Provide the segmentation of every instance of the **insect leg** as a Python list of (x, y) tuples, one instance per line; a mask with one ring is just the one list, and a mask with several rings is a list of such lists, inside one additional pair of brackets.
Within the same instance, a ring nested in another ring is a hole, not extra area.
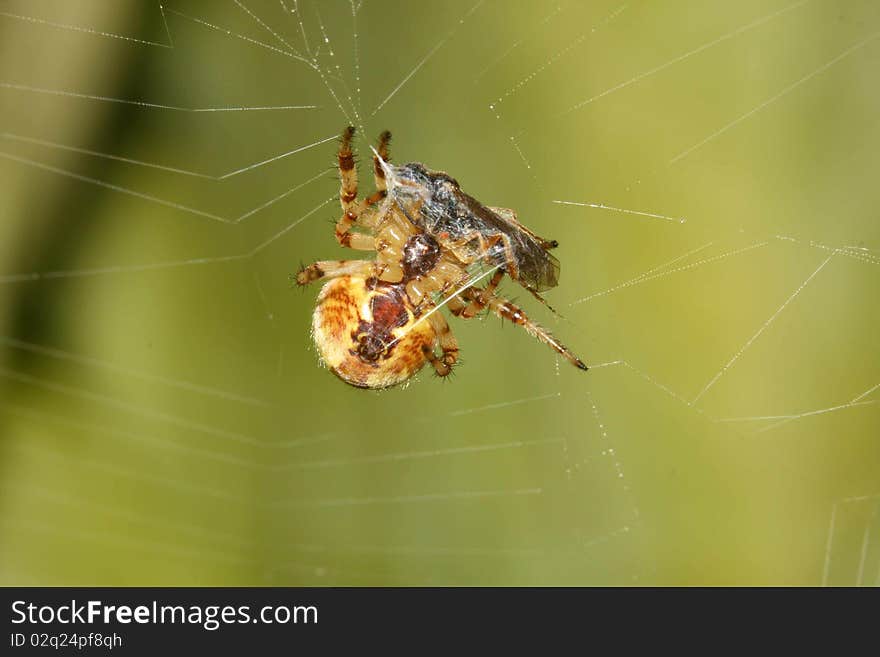
[(463, 248), (476, 240), (481, 258), (489, 261), (496, 260), (497, 254), (497, 246), (500, 242), (504, 260), (503, 270), (515, 280), (519, 279), (519, 268), (514, 255), (512, 242), (508, 235), (501, 233), (497, 233), (487, 237), (479, 231), (474, 230), (466, 233), (457, 239), (444, 242), (444, 246), (449, 249), (465, 262), (469, 261), (468, 254)]
[(505, 271), (515, 280), (519, 280), (519, 268), (514, 256), (512, 244), (510, 237), (505, 234), (501, 234), (500, 237), (503, 244), (505, 260)]

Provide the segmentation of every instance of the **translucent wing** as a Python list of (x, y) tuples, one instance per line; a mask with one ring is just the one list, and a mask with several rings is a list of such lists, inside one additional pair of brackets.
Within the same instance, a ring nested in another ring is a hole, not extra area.
[[(508, 208), (488, 207), (488, 209), (509, 226), (509, 230), (504, 231), (519, 248), (516, 249), (518, 262), (520, 269), (520, 282), (526, 287), (538, 292), (545, 291), (558, 285), (560, 270), (560, 263), (548, 250), (557, 246), (555, 241), (543, 239), (518, 221), (516, 212)], [(536, 250), (535, 243), (541, 248)]]
[(486, 206), (492, 211), (508, 222), (516, 226), (523, 227), (517, 220), (517, 215), (515, 211), (509, 208), (502, 208), (500, 207)]
[(508, 208), (492, 207), (490, 206), (487, 208), (497, 215), (511, 226), (528, 234), (534, 239), (541, 244), (542, 248), (549, 249), (555, 248), (559, 244), (554, 240), (546, 240), (536, 234), (531, 230), (519, 222), (518, 223), (517, 214), (514, 210)]

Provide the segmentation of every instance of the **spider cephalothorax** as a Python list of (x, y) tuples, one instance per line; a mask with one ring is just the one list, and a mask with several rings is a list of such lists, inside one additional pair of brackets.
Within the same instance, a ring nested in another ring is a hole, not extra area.
[[(445, 173), (432, 171), (417, 162), (395, 167), (388, 163), (389, 132), (382, 133), (373, 163), (377, 192), (358, 202), (357, 181), (351, 144), (355, 128), (350, 127), (343, 133), (338, 158), (341, 179), (340, 198), (344, 213), (336, 225), (335, 238), (345, 247), (376, 252), (375, 260), (319, 261), (301, 270), (295, 279), (301, 285), (329, 278), (321, 291), (313, 318), (313, 336), (324, 363), (341, 379), (357, 387), (382, 388), (406, 382), (429, 361), (439, 376), (448, 376), (458, 359), (458, 344), (439, 308), (446, 304), (454, 316), (467, 319), (486, 309), (519, 325), (581, 369), (588, 367), (544, 329), (530, 320), (522, 310), (495, 293), (505, 273), (543, 302), (538, 293), (558, 284), (559, 263), (548, 251), (558, 244), (541, 238), (519, 223), (513, 210), (486, 207), (463, 192), (457, 182)], [(491, 275), (488, 283), (479, 288), (476, 284)]]

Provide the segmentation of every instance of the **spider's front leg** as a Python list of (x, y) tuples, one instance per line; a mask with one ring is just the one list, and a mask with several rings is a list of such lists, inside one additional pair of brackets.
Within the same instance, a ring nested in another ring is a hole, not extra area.
[(386, 130), (381, 133), (378, 141), (377, 150), (378, 156), (373, 156), (373, 166), (376, 191), (369, 199), (375, 199), (374, 203), (383, 198), (387, 195), (387, 183), (385, 173), (379, 159), (380, 158), (386, 162), (390, 162), (390, 157), (388, 148), (391, 140), (391, 133)]
[(494, 296), (496, 290), (506, 272), (502, 269), (498, 269), (485, 287), (479, 290), (477, 295), (474, 296), (467, 305), (458, 309), (457, 314), (464, 319), (468, 319), (472, 318), (487, 306), (482, 300)]
[(475, 288), (468, 288), (462, 292), (462, 296), (472, 304), (476, 303), (480, 307), (487, 307), (499, 317), (508, 320), (524, 329), (531, 335), (546, 344), (576, 367), (585, 371), (589, 367), (548, 331), (528, 318), (524, 311), (509, 301), (494, 294), (486, 294), (486, 290), (482, 290)]
[(358, 220), (363, 208), (357, 200), (358, 188), (358, 183), (353, 151), (351, 145), (355, 130), (354, 126), (350, 126), (343, 132), (337, 157), (340, 177), (340, 198), (343, 214), (336, 224), (335, 236), (340, 245), (358, 250), (374, 250), (374, 238), (370, 235), (352, 232), (351, 229)]

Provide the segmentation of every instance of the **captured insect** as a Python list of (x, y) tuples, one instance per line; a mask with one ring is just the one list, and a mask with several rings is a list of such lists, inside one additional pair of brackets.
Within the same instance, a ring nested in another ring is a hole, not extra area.
[(514, 210), (488, 207), (463, 192), (455, 179), (415, 162), (396, 167), (389, 164), (390, 132), (381, 133), (373, 162), (376, 192), (360, 201), (352, 144), (355, 128), (349, 127), (343, 132), (338, 153), (342, 215), (335, 227), (335, 237), (341, 246), (376, 253), (375, 260), (318, 261), (301, 269), (295, 277), (298, 285), (327, 280), (319, 294), (311, 330), (323, 363), (346, 383), (363, 388), (384, 388), (406, 382), (429, 361), (439, 377), (449, 376), (458, 359), (459, 346), (439, 308), (446, 305), (454, 316), (469, 320), (485, 309), (520, 326), (583, 371), (588, 367), (545, 329), (530, 320), (522, 310), (495, 292), (505, 274), (544, 303), (539, 293), (558, 285), (559, 262), (549, 251), (559, 245), (556, 241), (543, 239), (518, 222)]

